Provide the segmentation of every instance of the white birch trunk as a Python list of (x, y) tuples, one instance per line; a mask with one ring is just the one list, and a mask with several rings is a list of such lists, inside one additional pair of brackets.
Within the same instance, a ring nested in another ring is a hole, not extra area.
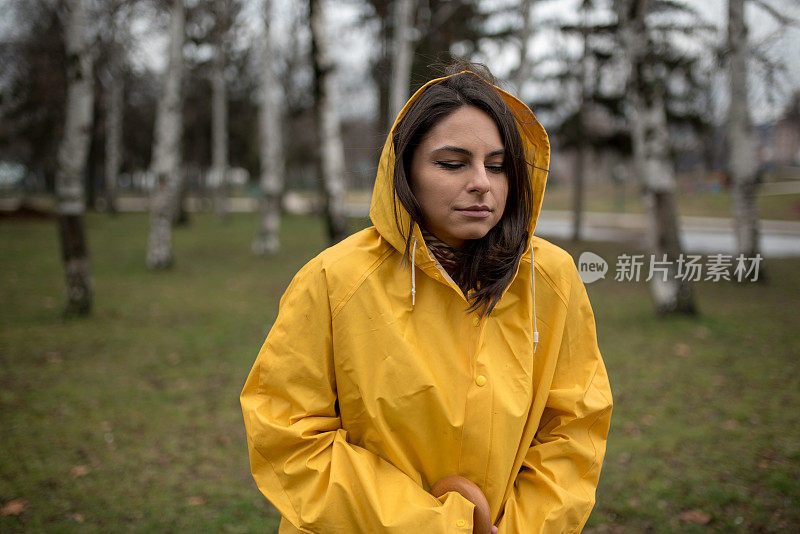
[(70, 315), (84, 315), (90, 312), (92, 300), (92, 279), (83, 222), (85, 207), (84, 182), (92, 126), (94, 98), (91, 49), (88, 37), (88, 23), (85, 0), (69, 0), (66, 5), (68, 12), (66, 31), (67, 71), (67, 92), (64, 129), (57, 156), (57, 168), (55, 184), (59, 222), (59, 231), (66, 278), (66, 303), (65, 314)]
[(413, 55), (412, 27), (417, 4), (416, 0), (396, 0), (394, 16), (394, 28), (392, 70), (392, 77), (390, 97), (391, 106), (389, 115), (391, 120), (397, 117), (408, 98)]
[(323, 0), (309, 0), (309, 10), (312, 39), (312, 49), (315, 85), (315, 116), (317, 127), (319, 159), (319, 174), (330, 241), (334, 244), (347, 236), (347, 220), (345, 214), (344, 151), (337, 108), (337, 96), (333, 74), (335, 66), (329, 56), (329, 48)]
[(181, 89), (183, 65), (183, 53), (185, 14), (183, 0), (173, 0), (171, 8), (170, 37), (167, 70), (165, 74), (165, 80), (157, 110), (151, 171), (156, 179), (151, 198), (151, 225), (147, 256), (147, 266), (152, 269), (161, 269), (170, 267), (173, 262), (172, 247), (172, 223), (176, 215), (182, 183), (181, 142), (183, 128), (181, 108), (182, 102)]
[(228, 116), (227, 95), (225, 75), (226, 58), (225, 47), (225, 33), (223, 29), (218, 29), (212, 72), (212, 163), (211, 172), (215, 186), (215, 201), (216, 209), (219, 219), (225, 221), (228, 216), (227, 204), (228, 200), (227, 171), (228, 167)]
[(729, 168), (732, 186), (732, 220), (736, 237), (738, 252), (749, 258), (754, 258), (760, 252), (759, 237), (760, 232), (759, 227), (760, 220), (756, 202), (757, 174), (758, 164), (755, 144), (751, 130), (747, 81), (747, 29), (744, 18), (744, 0), (728, 0), (729, 15), (728, 32), (730, 90), (729, 125), (730, 144), (729, 151)]
[(634, 167), (642, 183), (649, 217), (649, 238), (652, 257), (659, 262), (665, 256), (670, 263), (666, 280), (658, 273), (648, 282), (657, 313), (693, 313), (695, 310), (690, 283), (677, 279), (677, 261), (682, 252), (678, 220), (674, 197), (676, 186), (674, 172), (669, 153), (669, 139), (663, 90), (652, 78), (651, 66), (645, 63), (645, 56), (650, 45), (645, 20), (650, 8), (649, 0), (618, 0), (617, 4), (623, 53), (627, 56), (629, 80), (628, 93), (631, 106), (631, 117), (634, 157)]
[(258, 223), (252, 249), (255, 255), (275, 254), (280, 248), (279, 234), (281, 211), (281, 197), (283, 189), (283, 176), (284, 170), (280, 106), (278, 100), (280, 88), (274, 56), (273, 39), (271, 24), (271, 0), (264, 0), (263, 10), (264, 14), (264, 32), (261, 51), (261, 75), (259, 119), (259, 133), (261, 166)]
[(105, 80), (106, 98), (106, 106), (105, 127), (106, 131), (105, 144), (104, 179), (105, 189), (104, 193), (107, 209), (110, 213), (116, 213), (116, 203), (118, 178), (122, 157), (122, 135), (123, 121), (124, 87), (120, 73), (112, 67), (106, 74)]

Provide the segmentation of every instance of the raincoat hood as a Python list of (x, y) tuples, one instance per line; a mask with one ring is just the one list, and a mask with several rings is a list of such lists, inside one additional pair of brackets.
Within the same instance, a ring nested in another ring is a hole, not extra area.
[[(392, 139), (396, 128), (411, 106), (427, 89), (450, 76), (432, 79), (417, 90), (406, 103), (393, 124), (382, 151), (372, 197), (369, 215), (376, 228), (386, 240), (402, 253), (405, 248), (405, 240), (395, 221), (395, 206), (399, 216), (400, 228), (407, 229), (410, 223), (410, 215), (393, 192), (393, 182), (395, 155)], [(528, 226), (529, 237), (533, 235), (541, 208), (549, 169), (550, 145), (546, 132), (531, 110), (520, 100), (496, 86), (491, 86), (497, 91), (514, 114), (523, 143), (525, 156), (529, 169), (528, 175), (532, 185), (532, 216)], [(415, 223), (412, 236), (417, 238), (417, 243), (422, 243), (423, 239), (420, 228)], [(478, 76), (470, 71), (461, 71), (460, 75), (466, 72)]]

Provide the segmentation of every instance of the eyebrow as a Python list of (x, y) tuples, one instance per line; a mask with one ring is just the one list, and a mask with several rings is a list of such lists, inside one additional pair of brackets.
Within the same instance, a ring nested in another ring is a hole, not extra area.
[[(431, 154), (435, 154), (439, 152), (445, 151), (449, 151), (463, 154), (469, 156), (473, 155), (471, 151), (465, 148), (456, 146), (447, 145), (436, 149), (431, 152)], [(502, 155), (505, 153), (505, 149), (500, 149), (489, 153), (487, 157)]]

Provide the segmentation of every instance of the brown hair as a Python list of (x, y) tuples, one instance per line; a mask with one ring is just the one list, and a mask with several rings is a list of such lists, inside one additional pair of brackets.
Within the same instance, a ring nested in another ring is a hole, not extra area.
[(487, 113), (496, 123), (502, 139), (505, 151), (504, 165), (509, 187), (504, 213), (501, 219), (483, 238), (466, 241), (463, 247), (455, 252), (461, 269), (452, 277), (462, 290), (474, 289), (467, 312), (479, 310), (482, 317), (490, 313), (513, 277), (528, 240), (528, 225), (533, 212), (531, 187), (523, 143), (513, 113), (505, 103), (495, 86), (495, 79), (484, 65), (460, 61), (447, 68), (448, 77), (426, 89), (412, 105), (395, 129), (393, 137), (395, 156), (393, 184), (394, 192), (411, 217), (407, 235), (400, 226), (400, 219), (395, 205), (395, 221), (406, 242), (403, 260), (408, 258), (413, 224), (424, 226), (421, 207), (411, 190), (408, 173), (414, 152), (425, 137), (437, 123), (463, 106), (473, 106)]

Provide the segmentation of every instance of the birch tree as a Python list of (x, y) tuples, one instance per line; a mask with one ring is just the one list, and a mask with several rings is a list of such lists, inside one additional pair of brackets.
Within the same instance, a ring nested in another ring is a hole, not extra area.
[(730, 143), (729, 152), (729, 168), (732, 185), (732, 219), (738, 252), (748, 258), (755, 258), (760, 251), (759, 238), (759, 216), (756, 202), (757, 176), (757, 162), (755, 141), (751, 131), (747, 77), (748, 41), (744, 14), (745, 0), (728, 0), (728, 37), (730, 105), (728, 114)]
[(657, 313), (693, 313), (695, 309), (690, 283), (677, 277), (677, 262), (682, 252), (675, 198), (676, 185), (672, 163), (670, 158), (664, 83), (660, 83), (652, 65), (647, 60), (651, 43), (646, 19), (655, 0), (615, 0), (618, 18), (620, 39), (628, 73), (628, 90), (635, 170), (641, 181), (649, 220), (649, 239), (654, 261), (663, 262), (664, 274), (657, 272), (649, 282)]
[(67, 94), (63, 133), (57, 156), (57, 167), (55, 184), (57, 203), (59, 234), (66, 278), (66, 315), (84, 315), (90, 313), (92, 301), (92, 279), (83, 219), (85, 210), (84, 181), (92, 125), (94, 99), (91, 46), (88, 36), (88, 21), (85, 0), (67, 0), (67, 21), (65, 31), (67, 58)]
[[(441, 75), (440, 67), (432, 65), (435, 60), (447, 61), (451, 59), (450, 52), (452, 44), (458, 43), (464, 51), (459, 53), (466, 57), (478, 49), (478, 42), (484, 38), (492, 39), (496, 37), (484, 31), (490, 6), (480, 6), (477, 0), (412, 0), (408, 7), (404, 6), (407, 0), (364, 0), (373, 10), (367, 16), (379, 25), (376, 32), (378, 41), (374, 44), (378, 49), (372, 60), (370, 71), (378, 93), (378, 128), (382, 131), (388, 131), (395, 117), (389, 115), (395, 107), (392, 98), (393, 72), (397, 48), (394, 44), (401, 34), (395, 31), (398, 19), (409, 13), (414, 29), (410, 46), (411, 68), (408, 80), (426, 80)], [(406, 91), (417, 89), (412, 82)]]
[(152, 269), (161, 269), (170, 267), (173, 262), (172, 247), (172, 225), (178, 206), (182, 181), (181, 148), (182, 130), (181, 93), (185, 15), (183, 0), (172, 0), (170, 12), (170, 34), (167, 70), (157, 109), (151, 172), (154, 176), (155, 182), (150, 204), (150, 231), (147, 256), (147, 266)]
[[(748, 29), (745, 19), (745, 7), (749, 4), (754, 5), (772, 18), (784, 32), (788, 27), (800, 28), (800, 21), (763, 0), (728, 0), (728, 27), (727, 50), (730, 99), (728, 115), (729, 139), (728, 167), (732, 184), (732, 220), (738, 253), (748, 258), (755, 258), (760, 252), (760, 217), (757, 206), (758, 164), (756, 143), (752, 129), (748, 91), (748, 62), (751, 58), (752, 48), (748, 38)], [(755, 58), (765, 71), (766, 87), (775, 86), (774, 71), (784, 69), (786, 65), (774, 63), (763, 54), (754, 53)]]
[(233, 12), (231, 0), (214, 0), (215, 27), (213, 31), (214, 37), (214, 57), (212, 61), (211, 75), (212, 97), (212, 160), (211, 173), (215, 187), (215, 201), (216, 209), (219, 219), (225, 221), (228, 216), (228, 186), (227, 173), (229, 164), (228, 137), (228, 102), (225, 72), (227, 63), (227, 53), (228, 31), (232, 23), (232, 16)]
[(397, 0), (395, 4), (392, 72), (390, 120), (396, 118), (409, 97), (409, 91), (414, 42), (412, 30), (417, 0)]
[(331, 244), (343, 239), (347, 234), (347, 221), (345, 212), (344, 153), (339, 116), (337, 110), (337, 99), (334, 75), (335, 65), (330, 57), (324, 6), (323, 0), (309, 0), (309, 16), (312, 39), (312, 54), (314, 78), (314, 105), (316, 128), (318, 139), (318, 172), (324, 206), (324, 212)]
[(96, 33), (95, 47), (98, 51), (95, 60), (98, 75), (97, 84), (103, 91), (97, 98), (102, 100), (102, 109), (104, 128), (103, 195), (106, 211), (113, 214), (117, 212), (117, 191), (118, 177), (122, 162), (123, 144), (124, 87), (127, 68), (127, 52), (134, 40), (129, 29), (135, 6), (130, 0), (109, 0), (101, 4), (94, 10)]
[(263, 19), (264, 29), (260, 60), (260, 82), (259, 135), (261, 167), (258, 224), (252, 247), (253, 252), (257, 255), (273, 254), (280, 249), (279, 235), (284, 168), (280, 106), (277, 99), (280, 88), (276, 63), (272, 27), (271, 23), (272, 0), (263, 0)]

